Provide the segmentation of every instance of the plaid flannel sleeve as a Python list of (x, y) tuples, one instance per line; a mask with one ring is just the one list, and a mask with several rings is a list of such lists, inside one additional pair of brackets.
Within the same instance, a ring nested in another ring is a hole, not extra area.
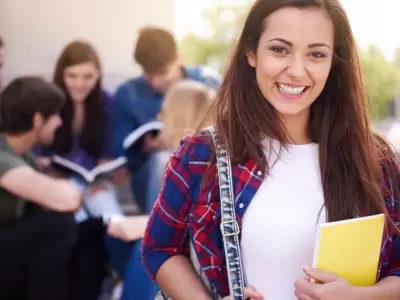
[(400, 209), (399, 205), (400, 189), (400, 175), (399, 162), (396, 160), (394, 163), (393, 160), (390, 164), (390, 169), (387, 180), (388, 180), (392, 190), (394, 186), (397, 186), (393, 189), (398, 192), (393, 195), (397, 195), (386, 200), (387, 208), (392, 220), (396, 226), (395, 228), (391, 228), (390, 232), (390, 236), (392, 240), (391, 247), (389, 250), (389, 258), (387, 263), (390, 267), (388, 276), (395, 276), (400, 277), (400, 218)]
[(153, 280), (160, 267), (170, 258), (177, 255), (189, 255), (189, 249), (187, 242), (188, 220), (191, 204), (189, 189), (191, 178), (188, 166), (189, 164), (189, 151), (188, 147), (190, 138), (186, 137), (182, 142), (180, 147), (171, 158), (166, 171), (163, 187), (153, 208), (142, 243), (142, 254), (143, 264)]

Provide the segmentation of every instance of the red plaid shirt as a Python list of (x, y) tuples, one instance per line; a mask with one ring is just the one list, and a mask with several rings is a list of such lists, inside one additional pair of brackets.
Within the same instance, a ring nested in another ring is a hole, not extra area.
[[(204, 136), (198, 136), (194, 138), (186, 138), (171, 159), (166, 172), (164, 186), (153, 209), (143, 241), (143, 262), (153, 279), (162, 264), (175, 255), (189, 255), (189, 240), (193, 243), (201, 268), (221, 297), (229, 294), (222, 238), (219, 227), (220, 223), (220, 201), (216, 165), (212, 166), (210, 174), (204, 178), (204, 174), (209, 164), (211, 153), (209, 146), (210, 139)], [(262, 182), (265, 175), (254, 160), (248, 160), (245, 164), (236, 166), (232, 169), (235, 200), (236, 217), (240, 227), (243, 215)], [(387, 231), (384, 236), (381, 253), (381, 262), (379, 268), (379, 279), (391, 275), (400, 276), (400, 239), (398, 233), (391, 233)], [(388, 211), (394, 222), (400, 227), (400, 221), (398, 211), (399, 206), (397, 200), (387, 195), (386, 202)]]

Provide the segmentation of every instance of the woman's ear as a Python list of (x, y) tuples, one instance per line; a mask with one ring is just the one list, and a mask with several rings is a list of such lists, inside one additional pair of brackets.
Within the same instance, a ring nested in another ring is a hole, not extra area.
[(246, 57), (247, 55), (247, 60), (250, 66), (254, 68), (256, 67), (256, 53), (255, 55), (254, 51), (249, 51), (248, 53), (247, 51)]

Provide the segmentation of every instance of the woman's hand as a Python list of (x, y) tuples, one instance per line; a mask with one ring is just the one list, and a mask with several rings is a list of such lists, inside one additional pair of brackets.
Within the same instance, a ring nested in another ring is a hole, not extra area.
[[(295, 282), (295, 293), (296, 297), (300, 300), (357, 300), (356, 288), (343, 279), (332, 273), (308, 267), (304, 267), (303, 269), (307, 277), (304, 279), (300, 279)], [(320, 283), (313, 283), (309, 280), (312, 279)]]
[[(245, 288), (245, 297), (246, 299), (259, 300), (264, 300), (264, 298), (262, 294), (258, 292), (252, 287), (249, 286)], [(221, 300), (231, 300), (233, 299), (232, 296), (228, 296), (226, 297), (225, 297)]]

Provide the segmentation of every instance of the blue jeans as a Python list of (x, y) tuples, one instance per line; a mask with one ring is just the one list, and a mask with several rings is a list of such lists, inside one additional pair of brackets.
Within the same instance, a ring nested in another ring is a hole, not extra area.
[(164, 150), (162, 151), (158, 151), (151, 153), (148, 159), (144, 165), (132, 175), (131, 180), (131, 185), (132, 191), (135, 197), (136, 202), (143, 213), (148, 214), (150, 213), (159, 193), (162, 186), (166, 167), (168, 163), (171, 156), (171, 151)]
[(117, 239), (106, 236), (105, 241), (106, 247), (108, 251), (111, 263), (124, 282), (122, 294), (120, 300), (154, 300), (155, 297), (159, 289), (157, 285), (150, 279), (142, 264), (141, 255), (141, 240), (132, 243), (128, 243)]

